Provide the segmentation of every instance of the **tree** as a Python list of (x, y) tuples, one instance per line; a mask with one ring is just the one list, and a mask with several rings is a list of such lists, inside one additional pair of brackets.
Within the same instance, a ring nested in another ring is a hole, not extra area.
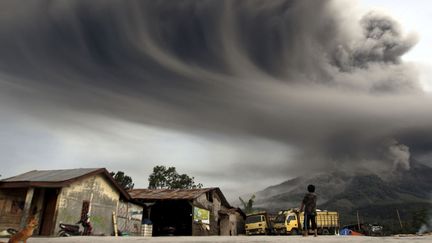
[(191, 177), (186, 174), (178, 174), (175, 167), (157, 166), (153, 167), (153, 173), (149, 177), (149, 184), (148, 188), (151, 189), (189, 189), (202, 188), (203, 185), (200, 183), (195, 185), (194, 178), (195, 177)]
[(117, 173), (111, 172), (110, 173), (110, 174), (114, 179), (122, 188), (126, 190), (130, 190), (133, 189), (134, 185), (134, 184), (131, 177), (126, 175), (125, 174), (123, 171), (118, 171)]
[(252, 195), (250, 199), (246, 203), (240, 196), (239, 199), (243, 205), (244, 209), (242, 210), (247, 214), (252, 213), (253, 211), (253, 207), (255, 196), (256, 195)]

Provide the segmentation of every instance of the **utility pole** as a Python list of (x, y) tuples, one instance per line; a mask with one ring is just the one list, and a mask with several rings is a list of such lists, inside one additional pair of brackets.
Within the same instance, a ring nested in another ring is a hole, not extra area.
[(359, 233), (361, 231), (360, 226), (359, 213), (358, 209), (357, 211), (357, 217), (358, 229)]
[(396, 211), (400, 225), (401, 229), (403, 229), (403, 225), (401, 219), (398, 209), (396, 209)]

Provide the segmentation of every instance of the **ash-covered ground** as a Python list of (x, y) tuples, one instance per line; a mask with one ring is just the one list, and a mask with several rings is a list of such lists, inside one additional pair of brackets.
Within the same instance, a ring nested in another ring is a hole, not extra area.
[(57, 238), (33, 238), (28, 240), (29, 243), (64, 243), (68, 242), (73, 243), (89, 242), (93, 243), (110, 242), (144, 242), (171, 243), (175, 242), (179, 243), (200, 242), (214, 242), (223, 243), (227, 242), (240, 243), (245, 243), (254, 242), (258, 243), (287, 242), (315, 242), (328, 243), (349, 242), (351, 243), (380, 242), (388, 243), (393, 242), (397, 243), (406, 242), (414, 243), (418, 242), (421, 243), (432, 242), (432, 235), (426, 236), (402, 236), (380, 237), (347, 236), (321, 236), (317, 237), (287, 236), (227, 236), (192, 237), (154, 237), (150, 238), (138, 237), (79, 237)]

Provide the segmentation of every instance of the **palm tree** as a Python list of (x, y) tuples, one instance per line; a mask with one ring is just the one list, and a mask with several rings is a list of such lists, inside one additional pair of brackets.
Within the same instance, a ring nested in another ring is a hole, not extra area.
[(252, 195), (250, 199), (246, 202), (240, 197), (239, 198), (239, 199), (243, 205), (244, 209), (244, 211), (247, 215), (248, 214), (253, 212), (253, 205), (255, 197), (255, 195)]

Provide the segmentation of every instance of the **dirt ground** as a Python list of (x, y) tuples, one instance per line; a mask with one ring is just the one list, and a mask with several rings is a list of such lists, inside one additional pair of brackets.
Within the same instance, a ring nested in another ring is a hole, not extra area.
[[(154, 237), (150, 238), (140, 237), (77, 237), (55, 238), (32, 238), (27, 241), (29, 243), (63, 243), (68, 242), (72, 243), (89, 242), (93, 243), (112, 242), (128, 242), (135, 243), (133, 242), (164, 243), (187, 243), (191, 242), (202, 243), (208, 243), (212, 242), (221, 243), (250, 243), (248, 242), (257, 243), (302, 242), (306, 243), (310, 242), (333, 243), (343, 242), (356, 243), (376, 242), (377, 243), (402, 243), (406, 242), (413, 243), (428, 243), (432, 242), (432, 236), (410, 236), (400, 237), (396, 236), (392, 237), (373, 237), (351, 236), (323, 236), (319, 237), (283, 236), (237, 236), (233, 237), (215, 236), (210, 236), (206, 237)], [(7, 240), (5, 239), (0, 239), (0, 242)]]

